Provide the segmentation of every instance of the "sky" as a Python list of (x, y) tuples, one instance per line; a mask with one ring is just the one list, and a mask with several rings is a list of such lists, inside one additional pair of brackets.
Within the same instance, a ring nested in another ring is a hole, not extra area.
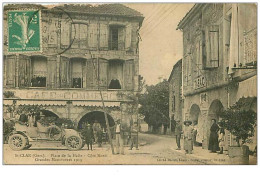
[(182, 33), (180, 30), (176, 30), (177, 26), (180, 21), (193, 6), (195, 4), (157, 3), (135, 3), (131, 4), (125, 4), (129, 7), (138, 11), (143, 14), (145, 18), (141, 27), (140, 32), (141, 37), (142, 41), (140, 41), (139, 46), (139, 59), (140, 65), (139, 69), (140, 75), (142, 75), (148, 85), (155, 84), (159, 82), (163, 79), (168, 79), (171, 72), (173, 66), (178, 60), (182, 58)]

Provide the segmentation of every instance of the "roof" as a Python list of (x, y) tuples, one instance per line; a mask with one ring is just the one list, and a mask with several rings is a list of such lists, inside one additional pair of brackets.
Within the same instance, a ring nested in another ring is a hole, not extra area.
[(63, 10), (70, 12), (77, 12), (89, 14), (98, 15), (109, 15), (129, 17), (135, 17), (144, 18), (144, 17), (141, 13), (122, 4), (114, 4), (110, 3), (112, 4), (102, 4), (95, 6), (88, 4), (65, 4), (55, 7), (63, 8)]
[(41, 9), (48, 9), (42, 5), (38, 4), (29, 4), (25, 3), (27, 4), (22, 3), (18, 3), (16, 4), (8, 4), (4, 5), (4, 10), (13, 10), (28, 9), (38, 9), (36, 10)]
[(195, 4), (188, 12), (179, 23), (177, 26), (177, 29), (183, 29), (183, 28), (186, 24), (190, 18), (193, 18), (197, 11), (198, 10), (204, 5), (207, 3), (197, 3), (199, 4)]
[(181, 64), (182, 64), (182, 59), (181, 59), (177, 61), (174, 65), (168, 80), (169, 83), (172, 78), (175, 68)]

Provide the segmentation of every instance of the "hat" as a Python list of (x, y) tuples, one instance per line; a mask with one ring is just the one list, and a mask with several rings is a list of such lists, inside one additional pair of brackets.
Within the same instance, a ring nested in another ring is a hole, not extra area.
[(184, 125), (188, 124), (191, 125), (193, 123), (190, 121), (184, 121)]

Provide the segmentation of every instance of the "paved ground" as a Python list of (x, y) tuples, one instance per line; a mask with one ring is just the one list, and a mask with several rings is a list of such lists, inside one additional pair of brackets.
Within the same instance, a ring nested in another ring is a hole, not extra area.
[(139, 150), (128, 150), (128, 147), (125, 147), (125, 155), (112, 155), (109, 143), (105, 144), (100, 148), (95, 145), (93, 151), (87, 151), (85, 146), (81, 151), (68, 151), (65, 147), (58, 144), (42, 144), (39, 146), (32, 146), (30, 149), (21, 151), (14, 151), (10, 149), (8, 145), (4, 144), (4, 163), (9, 164), (231, 164), (227, 155), (220, 155), (213, 153), (213, 154), (199, 147), (194, 147), (194, 154), (190, 155), (185, 155), (184, 150), (179, 151), (175, 150), (176, 148), (175, 138), (169, 136), (165, 136), (146, 134), (140, 134), (140, 143)]

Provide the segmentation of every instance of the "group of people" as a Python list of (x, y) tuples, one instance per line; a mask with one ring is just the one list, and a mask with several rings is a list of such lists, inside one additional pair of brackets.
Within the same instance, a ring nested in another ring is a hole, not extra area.
[[(176, 124), (175, 130), (177, 149), (175, 150), (181, 150), (181, 145), (180, 141), (183, 133), (184, 145), (184, 149), (186, 154), (192, 154), (193, 149), (193, 145), (198, 143), (196, 140), (197, 133), (198, 133), (197, 129), (192, 126), (192, 121), (184, 121), (184, 127), (182, 127), (181, 121), (177, 121)], [(217, 123), (216, 119), (212, 119), (212, 125), (210, 129), (210, 135), (209, 139), (208, 150), (210, 150), (210, 152), (215, 153), (219, 150), (219, 154), (223, 154), (224, 143), (225, 131), (221, 123)], [(195, 121), (195, 125), (196, 127), (196, 123)]]
[[(87, 145), (87, 149), (92, 151), (92, 147), (93, 143), (97, 143), (99, 147), (101, 147), (103, 136), (103, 131), (100, 124), (96, 119), (92, 126), (88, 123), (87, 124), (83, 126), (83, 129), (81, 133), (84, 138)], [(120, 120), (117, 120), (115, 126), (111, 128), (113, 131), (115, 136), (116, 154), (124, 154), (124, 139), (125, 135), (124, 132), (127, 132), (126, 128), (122, 125), (121, 124)], [(138, 126), (136, 122), (129, 126), (130, 127), (128, 135), (128, 138), (130, 142), (130, 146), (129, 150), (132, 150), (134, 146), (137, 151), (138, 149)]]

